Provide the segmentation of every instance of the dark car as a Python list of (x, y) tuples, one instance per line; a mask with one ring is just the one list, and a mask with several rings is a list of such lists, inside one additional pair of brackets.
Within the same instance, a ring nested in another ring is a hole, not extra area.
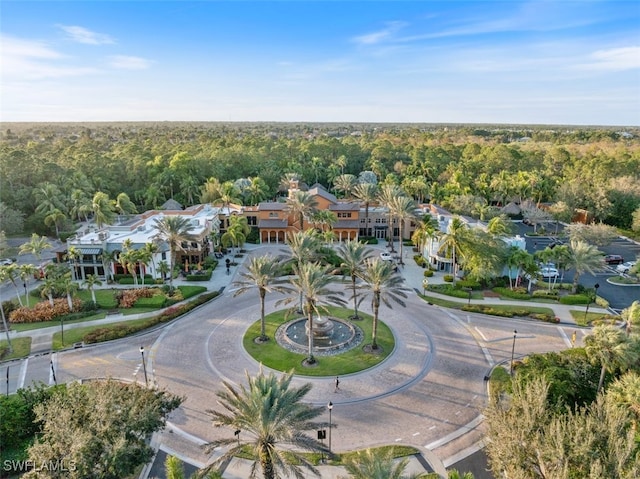
[(608, 264), (612, 265), (616, 265), (624, 263), (624, 259), (621, 255), (611, 254), (612, 255), (607, 255), (604, 257), (604, 261)]

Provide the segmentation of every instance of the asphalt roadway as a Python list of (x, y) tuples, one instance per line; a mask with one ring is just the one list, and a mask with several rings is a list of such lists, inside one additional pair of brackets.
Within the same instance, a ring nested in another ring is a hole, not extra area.
[[(570, 336), (576, 330), (579, 343), (589, 331), (572, 324), (567, 308), (556, 312), (563, 322), (556, 325), (524, 320), (508, 320), (447, 309), (427, 304), (415, 294), (410, 293), (406, 309), (395, 304), (392, 310), (381, 307), (380, 318), (394, 331), (397, 349), (383, 363), (366, 371), (341, 377), (340, 391), (334, 392), (334, 378), (295, 377), (295, 385), (310, 382), (313, 386), (307, 399), (318, 406), (332, 402), (332, 450), (337, 452), (389, 444), (414, 445), (422, 454), (411, 459), (408, 472), (434, 471), (444, 474), (447, 467), (463, 464), (480, 479), (493, 477), (474, 467), (484, 467), (482, 456), (470, 461), (483, 445), (482, 411), (486, 403), (486, 375), (494, 365), (528, 353), (561, 350), (571, 347)], [(147, 383), (186, 397), (185, 402), (171, 417), (165, 431), (154, 436), (153, 445), (196, 466), (206, 465), (221, 453), (205, 456), (200, 445), (219, 437), (233, 437), (233, 431), (213, 428), (206, 411), (218, 407), (215, 394), (224, 380), (237, 385), (245, 384), (246, 374), (255, 374), (260, 367), (242, 348), (242, 337), (247, 327), (259, 318), (258, 294), (247, 293), (233, 299), (233, 282), (241, 266), (236, 266), (227, 276), (222, 268), (215, 272), (209, 288), (226, 287), (222, 295), (163, 328), (138, 336), (91, 347), (35, 356), (12, 364), (12, 389), (37, 378), (47, 383), (68, 381), (92, 378), (113, 377), (146, 382), (139, 347), (144, 345)], [(423, 270), (415, 265), (410, 248), (405, 248), (405, 265), (400, 271), (409, 290), (422, 290)], [(234, 460), (226, 469), (224, 478), (248, 478), (248, 463)], [(323, 479), (345, 476), (343, 468), (323, 466), (321, 470)], [(252, 249), (249, 254), (281, 251), (283, 246), (259, 246)], [(163, 477), (157, 463), (143, 472), (142, 477)], [(267, 312), (273, 311), (278, 297), (267, 295)], [(5, 362), (0, 368), (1, 375), (9, 364)]]

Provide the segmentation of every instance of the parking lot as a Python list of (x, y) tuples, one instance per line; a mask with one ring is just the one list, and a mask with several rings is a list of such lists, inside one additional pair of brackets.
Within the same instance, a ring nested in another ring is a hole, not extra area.
[[(595, 284), (599, 284), (598, 295), (606, 299), (612, 309), (618, 312), (627, 307), (635, 300), (640, 300), (640, 287), (614, 285), (607, 282), (607, 278), (618, 275), (615, 264), (607, 266), (606, 270), (592, 275), (588, 273), (581, 275), (580, 283), (586, 287), (593, 288)], [(598, 248), (605, 254), (617, 254), (623, 256), (624, 261), (634, 261), (640, 254), (640, 244), (624, 238), (618, 238), (609, 245)], [(533, 232), (533, 227), (525, 225), (520, 222), (515, 222), (518, 234), (526, 237), (526, 243), (528, 252), (532, 253), (543, 250), (552, 243), (552, 239), (548, 237), (527, 237), (525, 235)], [(564, 276), (564, 281), (570, 283), (573, 279), (573, 270), (568, 270)], [(548, 230), (555, 231), (555, 224), (550, 224)], [(558, 230), (562, 231), (562, 224)]]

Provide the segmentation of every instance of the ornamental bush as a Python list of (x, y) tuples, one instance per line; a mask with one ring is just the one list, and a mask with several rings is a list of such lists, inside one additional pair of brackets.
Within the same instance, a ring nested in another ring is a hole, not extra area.
[(453, 275), (449, 274), (447, 274), (443, 276), (443, 280), (448, 283), (454, 282), (453, 281)]
[(500, 295), (506, 297), (513, 299), (522, 300), (529, 300), (530, 296), (526, 289), (519, 287), (512, 290), (508, 288), (504, 287), (496, 287), (491, 290)]
[[(21, 307), (11, 312), (9, 316), (9, 322), (14, 323), (29, 323), (47, 321), (51, 321), (70, 313), (68, 303), (66, 298), (59, 298), (53, 300), (53, 306), (48, 300), (38, 303), (32, 307)], [(82, 302), (75, 298), (72, 302), (74, 312), (82, 309)]]

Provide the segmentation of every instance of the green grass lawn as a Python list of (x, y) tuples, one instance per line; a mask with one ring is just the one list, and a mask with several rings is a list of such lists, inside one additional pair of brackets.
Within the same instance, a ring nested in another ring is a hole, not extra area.
[(30, 352), (31, 344), (32, 340), (29, 336), (24, 338), (13, 338), (11, 342), (13, 349), (13, 353), (8, 354), (8, 343), (5, 338), (5, 340), (0, 340), (0, 360), (9, 360), (28, 356)]
[(613, 321), (608, 314), (604, 313), (596, 312), (588, 312), (585, 320), (585, 311), (575, 310), (570, 310), (571, 315), (577, 324), (581, 326), (590, 326), (593, 322), (606, 321)]
[[(487, 303), (492, 309), (503, 311), (514, 311), (525, 310), (532, 313), (547, 314), (553, 315), (554, 313), (553, 309), (545, 307), (525, 305), (524, 306), (506, 305)], [(426, 301), (435, 305), (455, 309), (460, 309), (467, 304), (465, 301), (452, 301), (434, 297), (432, 296), (419, 294), (420, 297)]]
[[(140, 319), (132, 320), (103, 325), (99, 325), (70, 329), (64, 331), (64, 339), (65, 343), (64, 348), (78, 342), (82, 342), (85, 335), (99, 328), (114, 328), (122, 326), (136, 326), (144, 324), (150, 319), (148, 318), (144, 318)], [(58, 350), (63, 348), (61, 340), (61, 332), (59, 331), (53, 334), (53, 349)]]
[[(279, 311), (266, 316), (266, 333), (271, 339), (267, 343), (259, 344), (253, 341), (260, 335), (260, 321), (255, 322), (247, 331), (243, 339), (243, 344), (248, 353), (255, 359), (270, 368), (282, 371), (294, 370), (295, 374), (307, 376), (329, 376), (342, 375), (359, 371), (369, 368), (383, 361), (393, 350), (395, 346), (395, 340), (391, 331), (380, 319), (378, 322), (377, 342), (382, 351), (381, 354), (370, 354), (363, 351), (362, 346), (366, 345), (371, 343), (372, 316), (360, 313), (364, 320), (352, 322), (363, 330), (364, 336), (363, 344), (337, 356), (315, 356), (317, 363), (314, 367), (306, 367), (301, 364), (307, 355), (291, 352), (279, 346), (274, 338), (277, 327), (295, 317), (291, 317), (285, 320), (286, 311)], [(345, 320), (354, 312), (349, 309), (330, 307), (329, 314), (334, 317)]]

